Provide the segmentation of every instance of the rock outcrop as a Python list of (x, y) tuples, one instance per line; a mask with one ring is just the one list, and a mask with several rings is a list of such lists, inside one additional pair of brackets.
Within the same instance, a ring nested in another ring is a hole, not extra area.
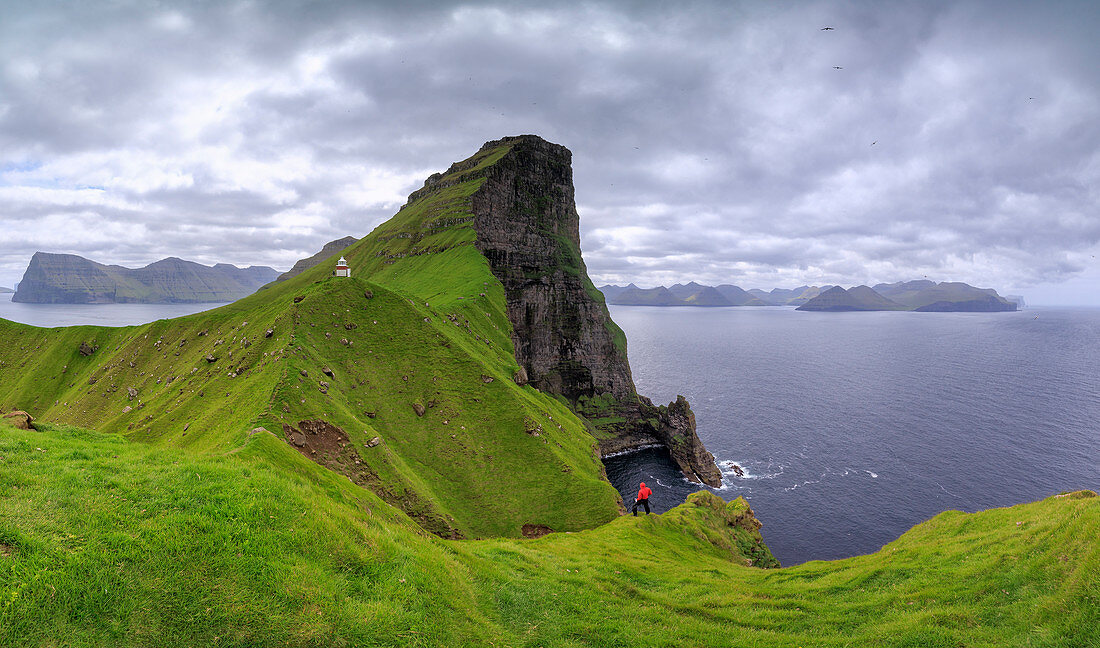
[(245, 297), (275, 278), (277, 271), (265, 266), (253, 266), (243, 269), (227, 264), (208, 266), (175, 258), (167, 258), (138, 269), (104, 265), (75, 255), (35, 252), (12, 301), (27, 303), (183, 303), (228, 302)]
[(34, 430), (33, 419), (26, 411), (16, 410), (3, 415), (3, 420), (18, 429), (27, 430)]
[(627, 359), (625, 335), (611, 319), (602, 295), (589, 280), (579, 247), (579, 218), (575, 203), (570, 150), (535, 136), (518, 136), (486, 143), (480, 152), (495, 152), (487, 165), (483, 154), (451, 166), (446, 175), (437, 173), (408, 198), (410, 203), (446, 187), (445, 177), (467, 179), (475, 173), (485, 180), (470, 198), (477, 249), (488, 259), (492, 271), (504, 287), (516, 359), (520, 367), (516, 383), (528, 382), (542, 391), (566, 397), (578, 412), (591, 420), (608, 419), (616, 421), (596, 429), (602, 454), (656, 444), (664, 445), (688, 478), (719, 487), (722, 475), (696, 434), (694, 416), (683, 397), (666, 407), (657, 407), (636, 392)]

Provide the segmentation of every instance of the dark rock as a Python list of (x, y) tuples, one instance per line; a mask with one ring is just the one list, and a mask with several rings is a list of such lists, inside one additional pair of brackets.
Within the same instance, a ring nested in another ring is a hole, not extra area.
[(483, 158), (478, 155), (452, 166), (448, 172), (409, 196), (410, 204), (449, 186), (448, 176), (464, 181), (477, 176), (485, 179), (470, 198), (477, 249), (485, 256), (494, 275), (503, 285), (515, 356), (520, 369), (514, 377), (517, 384), (529, 383), (541, 391), (565, 397), (582, 416), (581, 400), (596, 397), (602, 403), (612, 397), (614, 413), (590, 417), (624, 421), (601, 430), (606, 436), (600, 445), (601, 453), (608, 447), (625, 449), (658, 443), (665, 445), (687, 477), (719, 486), (721, 474), (695, 433), (694, 419), (685, 399), (660, 409), (636, 393), (627, 359), (625, 335), (611, 319), (603, 298), (588, 278), (579, 245), (579, 216), (576, 210), (569, 149), (527, 134), (486, 143), (479, 154), (504, 150), (495, 163), (478, 168)]
[(664, 409), (659, 417), (658, 436), (670, 450), (671, 457), (689, 480), (704, 483), (713, 487), (721, 487), (721, 472), (716, 464), (712, 454), (706, 450), (696, 433), (696, 424), (695, 417), (687, 401), (682, 395), (678, 395), (677, 400)]
[(33, 423), (33, 417), (24, 411), (19, 410), (15, 410), (4, 415), (3, 416), (4, 421), (18, 429), (27, 430), (35, 430)]
[(208, 363), (212, 363), (216, 362), (218, 358), (217, 358), (211, 354), (207, 354), (205, 358)]
[(490, 376), (483, 374), (481, 377), (481, 381), (486, 384), (492, 383), (494, 380), (494, 378)]
[(297, 304), (304, 300), (305, 296), (297, 296), (293, 298), (293, 303)]
[(132, 400), (138, 396), (138, 391), (131, 387), (127, 387), (128, 400)]
[(412, 407), (417, 416), (421, 417), (425, 415), (426, 411), (425, 406), (418, 402), (413, 402)]
[(326, 366), (322, 368), (322, 373), (331, 378), (336, 378), (332, 369)]
[(521, 532), (524, 537), (530, 539), (539, 538), (554, 532), (552, 528), (542, 524), (533, 524), (530, 523), (522, 525)]
[(372, 290), (367, 289), (364, 293), (364, 297), (369, 300), (370, 299), (372, 299), (374, 295)]
[(380, 437), (375, 436), (363, 445), (368, 448), (373, 448), (379, 445), (381, 441)]
[(86, 357), (92, 355), (94, 351), (93, 347), (85, 342), (81, 342), (78, 350), (81, 355)]
[(265, 338), (270, 338), (274, 335), (274, 330), (272, 329), (267, 329), (265, 332)]

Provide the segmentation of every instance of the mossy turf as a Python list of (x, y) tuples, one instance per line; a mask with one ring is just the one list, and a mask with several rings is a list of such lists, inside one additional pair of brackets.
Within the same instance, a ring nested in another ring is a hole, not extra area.
[[(326, 263), (227, 306), (187, 317), (124, 328), (84, 327), (44, 329), (0, 321), (0, 410), (23, 409), (42, 420), (116, 433), (165, 447), (220, 454), (240, 447), (257, 426), (284, 437), (304, 421), (323, 420), (341, 428), (352, 451), (314, 459), (351, 475), (435, 532), (448, 537), (520, 536), (524, 524), (545, 526), (558, 531), (585, 529), (611, 520), (619, 513), (619, 494), (604, 478), (590, 431), (563, 403), (511, 379), (517, 371), (503, 289), (474, 245), (470, 196), (484, 181), (477, 173), (509, 150), (506, 145), (480, 153), (344, 252), (355, 276), (336, 278)], [(80, 352), (81, 344), (96, 349), (88, 356)], [(381, 445), (365, 447), (377, 436)]]
[[(747, 522), (744, 501), (726, 504), (705, 492), (663, 516), (619, 517), (619, 500), (595, 454), (597, 429), (552, 397), (518, 384), (504, 291), (474, 244), (469, 198), (482, 181), (479, 172), (509, 150), (504, 146), (486, 150), (437, 179), (393, 218), (344, 252), (355, 276), (337, 279), (324, 264), (217, 310), (133, 327), (37, 328), (0, 320), (0, 411), (27, 410), (41, 431), (20, 431), (0, 422), (0, 646), (727, 646), (1097, 646), (1100, 509), (1095, 498), (1064, 497), (972, 515), (945, 512), (871, 556), (778, 570)], [(319, 453), (291, 442), (319, 419), (343, 430)], [(616, 401), (596, 398), (579, 407), (607, 429), (616, 425)], [(518, 540), (525, 525), (558, 531), (538, 540)]]
[(427, 533), (376, 496), (286, 448), (285, 442), (265, 432), (252, 435), (236, 451), (218, 456), (156, 446), (65, 426), (23, 432), (0, 424), (0, 646), (338, 646), (343, 645), (488, 646), (1100, 646), (1100, 546), (1100, 499), (1083, 492), (975, 514), (946, 511), (871, 555), (781, 569), (757, 569), (770, 558), (750, 531), (736, 524), (744, 501), (726, 504), (705, 491), (664, 515), (625, 517), (586, 532), (552, 534), (537, 540), (447, 541)]

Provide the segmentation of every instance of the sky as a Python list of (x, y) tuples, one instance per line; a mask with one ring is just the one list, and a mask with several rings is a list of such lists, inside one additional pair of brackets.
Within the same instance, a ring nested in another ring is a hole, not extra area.
[(584, 257), (594, 282), (651, 286), (690, 281), (764, 288), (830, 284), (853, 285), (916, 279), (960, 281), (1026, 297), (1029, 303), (1100, 305), (1100, 2), (878, 2), (691, 2), (542, 2), (100, 1), (0, 0), (0, 287), (17, 283), (35, 250), (76, 254), (104, 263), (138, 267), (170, 255), (208, 264), (267, 265), (283, 270), (335, 238), (365, 235), (396, 212), (427, 177), (502, 136), (534, 133), (571, 149)]

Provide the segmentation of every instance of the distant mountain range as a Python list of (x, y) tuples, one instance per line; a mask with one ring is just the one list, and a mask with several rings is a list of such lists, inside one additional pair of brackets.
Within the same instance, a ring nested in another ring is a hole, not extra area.
[(774, 289), (768, 292), (758, 289), (746, 290), (734, 285), (725, 284), (713, 287), (691, 282), (687, 284), (676, 284), (669, 288), (661, 287), (646, 289), (640, 288), (632, 283), (626, 286), (606, 285), (599, 288), (609, 304), (620, 305), (670, 306), (692, 306), (715, 307), (801, 305), (830, 287), (803, 286), (793, 289)]
[(27, 303), (191, 303), (235, 301), (254, 292), (261, 286), (274, 280), (280, 274), (272, 268), (264, 266), (252, 266), (243, 269), (227, 264), (208, 266), (172, 257), (161, 260), (135, 270), (116, 265), (103, 265), (76, 255), (35, 252), (11, 301)]
[(861, 286), (845, 289), (838, 286), (802, 286), (793, 289), (749, 290), (726, 284), (713, 287), (693, 282), (666, 287), (643, 289), (632, 283), (626, 286), (606, 285), (599, 288), (610, 305), (727, 307), (736, 306), (797, 306), (798, 310), (821, 311), (873, 311), (890, 310), (987, 312), (1016, 310), (1018, 304), (1022, 306), (1022, 298), (1005, 299), (992, 289), (980, 289), (961, 282), (934, 282), (926, 280), (891, 283), (880, 283), (873, 287)]
[(835, 287), (800, 306), (797, 310), (816, 311), (862, 311), (907, 310), (926, 312), (993, 312), (1017, 310), (1017, 304), (1002, 297), (993, 289), (980, 289), (961, 282), (947, 282), (937, 283), (926, 280), (879, 284), (872, 288), (865, 286), (858, 286), (847, 290)]

